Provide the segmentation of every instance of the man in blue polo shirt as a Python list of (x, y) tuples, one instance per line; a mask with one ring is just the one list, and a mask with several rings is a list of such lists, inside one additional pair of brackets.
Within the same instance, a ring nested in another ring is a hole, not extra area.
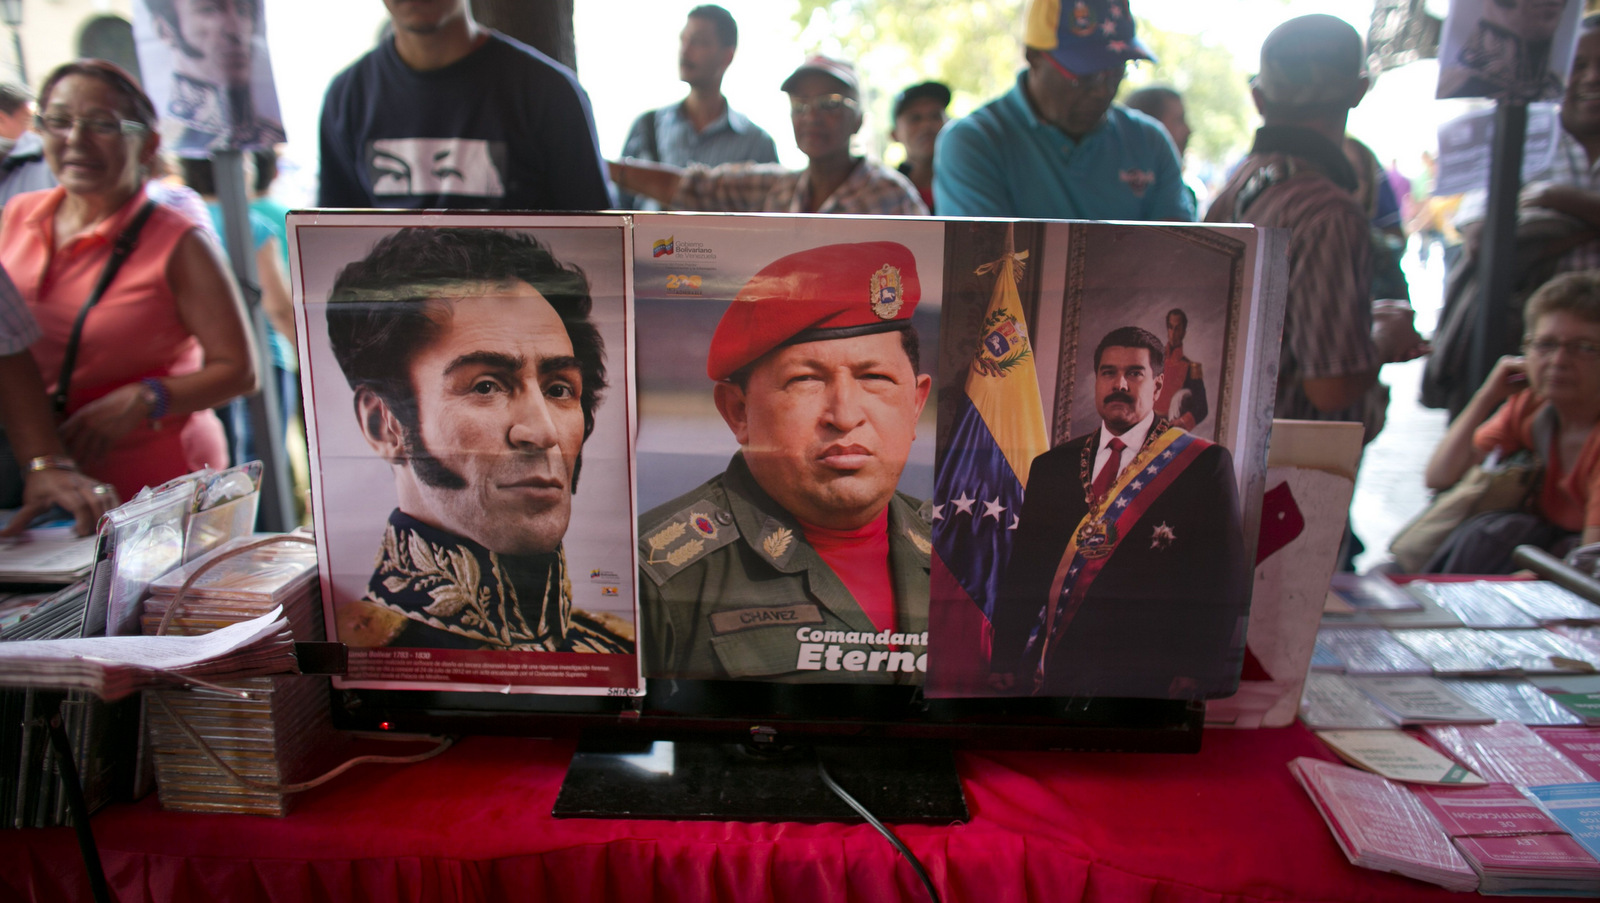
[(1170, 137), (1154, 119), (1112, 103), (1129, 61), (1154, 59), (1135, 35), (1135, 24), (1126, 0), (1029, 0), (1025, 38), (1027, 66), (1011, 91), (944, 129), (937, 145), (934, 189), (941, 215), (1122, 220), (1193, 221), (1196, 213), (1191, 197), (1183, 189), (1179, 159)]
[[(704, 4), (691, 9), (680, 37), (679, 76), (690, 88), (688, 96), (677, 104), (645, 112), (634, 121), (623, 147), (622, 156), (681, 166), (699, 162), (709, 166), (734, 162), (777, 163), (775, 142), (767, 132), (730, 107), (720, 88), (737, 49), (738, 27), (728, 10), (714, 4)], [(653, 199), (623, 194), (623, 206), (658, 211), (661, 205)]]

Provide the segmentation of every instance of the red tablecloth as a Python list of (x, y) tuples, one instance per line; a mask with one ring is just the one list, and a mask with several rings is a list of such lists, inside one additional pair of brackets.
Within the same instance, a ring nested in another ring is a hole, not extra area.
[[(641, 903), (656, 901), (877, 901), (925, 899), (913, 872), (867, 825), (553, 819), (549, 813), (570, 756), (570, 743), (473, 736), (434, 760), (408, 766), (363, 766), (303, 796), (288, 818), (163, 813), (155, 798), (105, 809), (92, 820), (110, 883), (120, 901), (590, 900)], [(925, 864), (946, 901), (1085, 901), (1173, 903), (1239, 901), (1435, 901), (1472, 899), (1424, 883), (1350, 866), (1285, 764), (1297, 755), (1333, 758), (1309, 732), (1299, 726), (1278, 730), (1206, 732), (1201, 754), (1190, 756), (998, 752), (962, 754), (958, 759), (973, 818), (960, 826), (902, 826), (897, 830)], [(87, 882), (71, 830), (0, 831), (0, 900), (87, 900)]]

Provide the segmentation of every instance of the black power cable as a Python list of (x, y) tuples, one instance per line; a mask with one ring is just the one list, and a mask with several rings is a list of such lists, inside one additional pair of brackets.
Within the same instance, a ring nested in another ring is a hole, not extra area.
[(894, 832), (884, 824), (833, 779), (822, 760), (818, 756), (817, 765), (819, 774), (825, 785), (889, 841), (908, 862), (922, 883), (930, 899), (935, 903), (942, 902), (931, 880), (920, 861)]

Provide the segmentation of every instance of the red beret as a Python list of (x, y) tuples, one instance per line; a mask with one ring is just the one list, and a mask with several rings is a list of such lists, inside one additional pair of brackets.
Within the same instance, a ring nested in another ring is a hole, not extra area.
[(906, 246), (891, 242), (865, 242), (818, 247), (786, 256), (766, 266), (744, 285), (722, 318), (712, 338), (707, 364), (708, 376), (721, 381), (779, 346), (906, 329), (921, 293), (913, 255)]

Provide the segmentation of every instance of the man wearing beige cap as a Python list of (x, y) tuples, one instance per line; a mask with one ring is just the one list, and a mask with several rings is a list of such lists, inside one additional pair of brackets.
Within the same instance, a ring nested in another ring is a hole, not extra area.
[(931, 544), (929, 513), (920, 501), (897, 491), (932, 378), (919, 372), (918, 341), (910, 319), (921, 294), (915, 261), (909, 249), (890, 241), (826, 245), (789, 255), (766, 266), (744, 285), (717, 326), (706, 361), (715, 403), (740, 447), (723, 473), (640, 517), (640, 611), (646, 676), (691, 679), (756, 679), (789, 682), (920, 684), (925, 670)]
[(612, 179), (622, 190), (656, 199), (667, 209), (728, 212), (772, 212), (876, 215), (927, 215), (928, 211), (909, 179), (877, 162), (851, 153), (851, 140), (863, 123), (858, 77), (851, 64), (820, 55), (809, 58), (783, 82), (781, 89), (789, 95), (795, 141), (809, 159), (807, 168), (795, 172), (777, 164), (729, 163), (709, 168), (698, 165), (680, 167), (634, 159), (609, 163)]

